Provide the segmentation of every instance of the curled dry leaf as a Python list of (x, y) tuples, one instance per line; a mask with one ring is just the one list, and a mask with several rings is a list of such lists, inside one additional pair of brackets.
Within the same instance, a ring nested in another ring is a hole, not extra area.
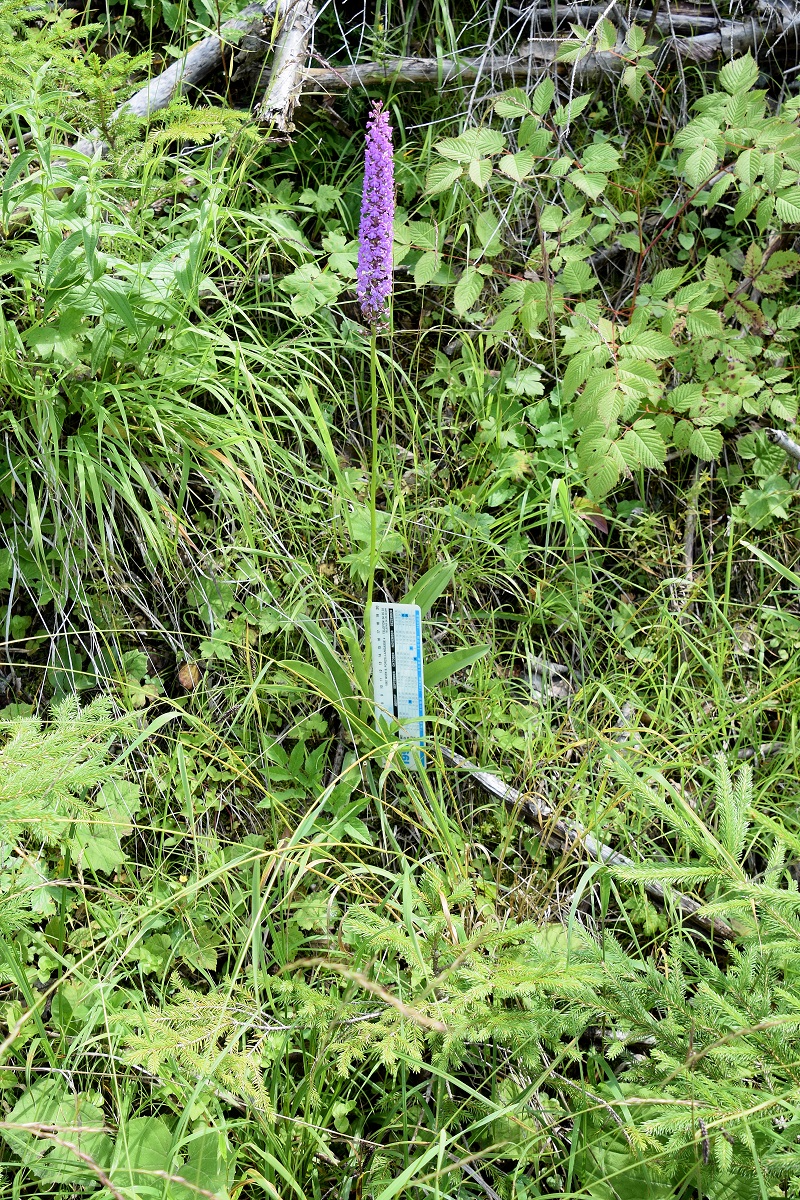
[(201, 676), (201, 671), (197, 664), (193, 662), (187, 661), (182, 663), (178, 669), (178, 681), (183, 688), (188, 691), (192, 691), (198, 686)]

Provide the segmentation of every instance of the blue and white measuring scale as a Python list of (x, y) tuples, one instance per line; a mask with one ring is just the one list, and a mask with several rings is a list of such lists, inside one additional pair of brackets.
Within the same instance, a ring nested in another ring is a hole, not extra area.
[(420, 606), (375, 602), (371, 605), (369, 625), (372, 655), (376, 727), (387, 726), (393, 720), (398, 721), (400, 737), (411, 741), (415, 749), (403, 750), (400, 755), (407, 766), (418, 768), (425, 766), (424, 743), (425, 736), (424, 691), (421, 615)]

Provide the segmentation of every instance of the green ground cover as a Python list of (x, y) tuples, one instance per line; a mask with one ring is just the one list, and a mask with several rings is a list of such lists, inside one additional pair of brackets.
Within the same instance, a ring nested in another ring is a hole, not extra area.
[[(0, 366), (0, 620), (4, 634), (0, 737), (0, 1194), (11, 1197), (238, 1198), (759, 1198), (800, 1193), (800, 922), (797, 751), (800, 627), (796, 464), (767, 434), (796, 428), (800, 103), (766, 59), (658, 70), (637, 30), (619, 36), (626, 75), (569, 93), (568, 76), (523, 88), (377, 89), (300, 110), (293, 139), (277, 142), (251, 123), (244, 88), (220, 76), (146, 125), (110, 114), (148, 76), (230, 13), (141, 1), (80, 14), (3, 2)], [(403, 768), (396, 741), (373, 730), (363, 609), (370, 586), (376, 599), (414, 598), (423, 607), (430, 763), (424, 774)], [(371, 437), (370, 344), (354, 300), (364, 121), (378, 94), (393, 117), (398, 205), (392, 331), (377, 340), (378, 442)], [(401, 12), (390, 6), (360, 31), (359, 57), (503, 43), (496, 15), (437, 2)], [(552, 811), (552, 823), (575, 820), (634, 864), (601, 863), (543, 831), (522, 803), (503, 803), (451, 763), (460, 753)], [(608, 21), (564, 50), (566, 63), (618, 39)], [(105, 159), (76, 153), (75, 136), (98, 129), (111, 147)], [(342, 37), (333, 9), (319, 17), (320, 52), (332, 54)], [(680, 896), (703, 906), (693, 922)]]

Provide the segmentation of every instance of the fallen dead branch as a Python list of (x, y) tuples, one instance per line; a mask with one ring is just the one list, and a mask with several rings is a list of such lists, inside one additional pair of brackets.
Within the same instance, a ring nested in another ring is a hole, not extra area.
[(658, 8), (646, 7), (631, 12), (618, 6), (609, 11), (608, 5), (563, 4), (545, 8), (532, 4), (524, 7), (507, 7), (506, 11), (516, 17), (515, 28), (525, 23), (550, 26), (555, 29), (571, 23), (578, 23), (588, 28), (601, 19), (609, 19), (625, 28), (634, 23), (672, 33), (695, 33), (717, 30), (721, 20), (710, 8), (704, 13), (691, 12), (672, 8), (668, 11), (662, 11)]
[[(307, 68), (303, 74), (303, 87), (310, 91), (332, 92), (393, 82), (441, 87), (449, 83), (466, 84), (485, 77), (497, 82), (523, 81), (554, 68), (579, 85), (621, 74), (628, 64), (623, 52), (613, 51), (592, 53), (577, 63), (558, 63), (557, 55), (563, 39), (534, 39), (525, 45), (524, 51), (508, 55), (488, 54), (478, 59), (460, 58), (390, 58), (384, 61), (338, 67)], [(679, 60), (685, 63), (702, 63), (718, 57), (729, 58), (770, 46), (800, 24), (800, 15), (787, 16), (778, 12), (766, 19), (751, 18), (741, 22), (721, 22), (715, 31), (694, 36), (667, 39), (651, 48), (663, 62)]]
[[(529, 796), (506, 784), (497, 776), (479, 768), (461, 756), (440, 746), (441, 754), (447, 762), (464, 770), (486, 791), (510, 806), (518, 808), (538, 825), (545, 841), (556, 841), (568, 849), (581, 849), (588, 858), (611, 866), (630, 867), (637, 865), (633, 860), (598, 840), (577, 821), (556, 817), (553, 809), (537, 797)], [(735, 930), (723, 919), (706, 917), (700, 912), (701, 904), (681, 892), (666, 888), (655, 879), (644, 882), (645, 891), (662, 906), (676, 905), (684, 916), (714, 935), (728, 941), (736, 940)]]
[(280, 133), (289, 133), (293, 128), (292, 115), (300, 96), (310, 37), (316, 17), (316, 10), (313, 0), (294, 0), (285, 11), (282, 29), (275, 48), (272, 67), (266, 93), (255, 113), (256, 119)]
[[(230, 39), (232, 33), (252, 36), (264, 28), (266, 22), (275, 14), (277, 0), (264, 0), (264, 3), (254, 3), (243, 9), (239, 16), (227, 22), (221, 27), (219, 36), (213, 35), (204, 39), (191, 48), (185, 56), (171, 65), (166, 71), (150, 80), (146, 85), (118, 107), (110, 118), (109, 127), (123, 114), (131, 114), (144, 118), (167, 107), (174, 96), (200, 84), (222, 65), (224, 49), (235, 44)], [(73, 149), (89, 157), (107, 152), (108, 144), (96, 131), (88, 138), (79, 140)], [(265, 36), (264, 43), (265, 54), (270, 44)]]
[(775, 429), (768, 429), (767, 435), (771, 441), (783, 450), (786, 455), (800, 464), (800, 445), (791, 438), (783, 431)]

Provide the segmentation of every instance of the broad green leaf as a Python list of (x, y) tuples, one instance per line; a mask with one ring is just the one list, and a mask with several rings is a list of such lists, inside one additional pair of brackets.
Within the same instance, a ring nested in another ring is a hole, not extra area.
[(51, 1129), (61, 1142), (69, 1142), (103, 1169), (107, 1171), (111, 1154), (111, 1140), (104, 1131), (105, 1122), (102, 1110), (85, 1093), (73, 1092), (60, 1074), (35, 1080), (22, 1094), (15, 1106), (5, 1118), (0, 1135), (34, 1177), (48, 1184), (63, 1185), (79, 1181), (87, 1185), (96, 1181), (96, 1176), (71, 1148), (45, 1138), (38, 1138), (18, 1126), (30, 1125)]
[(417, 287), (425, 286), (437, 273), (441, 265), (441, 257), (438, 252), (432, 251), (425, 251), (421, 256), (417, 262), (414, 271), (414, 282)]
[(495, 98), (493, 105), (495, 112), (502, 118), (514, 118), (523, 117), (531, 112), (531, 105), (528, 97), (523, 88), (512, 88)]
[(617, 32), (616, 28), (610, 20), (604, 19), (601, 23), (597, 35), (597, 50), (606, 52), (614, 49), (617, 41)]
[(775, 208), (778, 216), (781, 220), (793, 223), (800, 222), (800, 185), (780, 190), (775, 199)]
[(569, 173), (567, 177), (570, 183), (592, 200), (597, 200), (608, 185), (608, 177), (602, 174), (588, 172), (581, 170), (576, 170)]
[(745, 56), (725, 64), (720, 71), (718, 78), (721, 86), (730, 94), (736, 94), (750, 90), (758, 80), (759, 68), (749, 51)]
[(516, 182), (521, 182), (533, 171), (534, 161), (534, 155), (528, 150), (521, 150), (514, 154), (505, 155), (499, 159), (497, 164), (500, 171)]
[(555, 84), (553, 79), (549, 75), (538, 84), (533, 93), (531, 104), (534, 113), (540, 116), (544, 116), (548, 111), (551, 105), (555, 95)]
[(443, 162), (434, 162), (426, 174), (426, 192), (431, 195), (437, 194), (452, 187), (462, 174), (462, 167), (458, 165), (453, 165)]
[(758, 149), (748, 148), (739, 155), (734, 168), (736, 174), (741, 181), (748, 186), (753, 184), (758, 176), (761, 166), (762, 155)]
[(575, 97), (565, 106), (559, 106), (553, 113), (553, 121), (556, 126), (563, 127), (576, 119), (585, 109), (592, 99), (592, 94)]
[(621, 158), (619, 151), (609, 142), (594, 142), (585, 147), (582, 153), (582, 165), (585, 171), (606, 174), (618, 168), (620, 164)]
[(578, 295), (591, 289), (596, 281), (594, 274), (588, 263), (580, 260), (576, 260), (566, 264), (560, 276), (560, 281), (569, 295)]
[(780, 419), (793, 424), (796, 422), (798, 414), (798, 399), (796, 395), (786, 394), (773, 394), (769, 404), (769, 409), (772, 414)]
[(456, 285), (454, 293), (454, 304), (456, 311), (459, 315), (464, 315), (474, 306), (481, 294), (484, 284), (484, 276), (472, 267), (468, 267), (462, 273)]
[(752, 186), (747, 188), (741, 192), (734, 209), (733, 218), (735, 224), (746, 218), (752, 211), (763, 195), (763, 188), (756, 186)]
[(135, 1189), (143, 1195), (150, 1193), (159, 1194), (161, 1189), (158, 1180), (150, 1173), (169, 1169), (171, 1164), (172, 1136), (168, 1127), (161, 1118), (150, 1116), (132, 1118), (121, 1123), (117, 1134), (113, 1163), (110, 1175), (112, 1181), (117, 1188)]
[(621, 446), (623, 453), (628, 452), (634, 461), (628, 465), (639, 465), (652, 469), (657, 469), (663, 466), (666, 455), (666, 447), (660, 435), (655, 428), (647, 427), (647, 423), (637, 422), (634, 427), (626, 431)]
[(587, 490), (595, 499), (601, 499), (609, 493), (619, 480), (620, 470), (616, 462), (598, 448), (596, 455), (583, 467)]
[(644, 47), (646, 40), (646, 31), (640, 26), (633, 24), (626, 34), (626, 42), (631, 51), (638, 53)]
[(487, 128), (477, 128), (468, 131), (455, 138), (445, 138), (434, 144), (434, 150), (443, 157), (464, 164), (473, 159), (499, 154), (505, 147), (505, 138), (499, 131)]
[(689, 184), (695, 187), (710, 176), (716, 168), (718, 160), (718, 155), (714, 146), (707, 144), (702, 144), (693, 151), (686, 158), (683, 164), (683, 172)]
[(723, 441), (721, 433), (717, 429), (701, 428), (695, 428), (689, 439), (689, 450), (699, 458), (708, 461), (715, 460), (722, 451)]
[(622, 344), (619, 350), (622, 356), (638, 359), (658, 361), (673, 356), (676, 348), (670, 337), (655, 330), (646, 330), (638, 331), (632, 335), (626, 330), (622, 334)]
[(437, 251), (440, 245), (440, 232), (431, 222), (417, 221), (410, 221), (407, 227), (408, 239), (411, 245), (419, 249)]
[(468, 175), (473, 184), (481, 189), (485, 188), (492, 174), (493, 166), (491, 160), (485, 158), (483, 159), (474, 159), (470, 160), (467, 170)]
[(756, 211), (756, 224), (760, 234), (765, 231), (772, 221), (778, 200), (773, 196), (766, 196), (758, 205)]
[(173, 1184), (170, 1191), (170, 1200), (197, 1200), (201, 1192), (210, 1192), (223, 1198), (228, 1195), (229, 1158), (230, 1154), (225, 1133), (221, 1130), (211, 1129), (199, 1130), (184, 1148), (188, 1160), (176, 1171), (187, 1184)]
[(685, 317), (687, 330), (696, 337), (719, 336), (722, 331), (722, 325), (719, 313), (715, 311), (701, 308), (693, 312), (688, 312)]
[(656, 298), (665, 298), (681, 284), (686, 270), (682, 267), (668, 268), (658, 271), (653, 277), (649, 285), (650, 294)]
[(492, 213), (484, 211), (479, 213), (475, 219), (474, 226), (475, 238), (482, 250), (483, 256), (492, 256), (500, 252), (502, 248), (501, 233), (501, 219)]
[(487, 644), (462, 649), (451, 652), (432, 662), (426, 663), (424, 667), (424, 678), (426, 688), (432, 688), (453, 674), (462, 670), (486, 655), (492, 647)]

